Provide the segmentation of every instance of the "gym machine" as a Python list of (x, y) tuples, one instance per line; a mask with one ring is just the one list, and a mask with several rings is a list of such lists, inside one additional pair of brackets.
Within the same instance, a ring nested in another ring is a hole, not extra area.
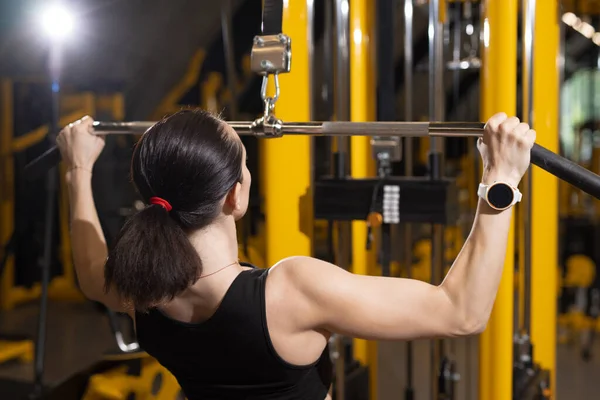
[[(396, 216), (400, 216), (403, 222), (418, 223), (446, 224), (456, 222), (457, 205), (452, 203), (456, 200), (455, 188), (449, 179), (428, 179), (397, 177), (381, 177), (376, 179), (366, 179), (354, 180), (330, 178), (315, 182), (314, 195), (314, 206), (315, 218), (332, 219), (346, 221), (367, 219), (372, 210), (381, 210)], [(256, 135), (264, 137), (274, 137), (287, 134), (331, 135), (360, 135), (364, 132), (376, 132), (379, 137), (394, 136), (419, 136), (436, 135), (448, 137), (481, 135), (482, 127), (481, 123), (434, 123), (378, 122), (356, 123), (343, 122), (303, 123), (283, 124), (280, 120), (276, 127), (257, 129), (261, 122), (230, 122), (240, 135)], [(537, 145), (532, 150), (532, 162), (550, 173), (563, 179), (595, 197), (600, 199), (600, 177), (582, 167)], [(96, 134), (141, 134), (154, 123), (151, 122), (109, 122), (95, 121), (94, 126)], [(522, 386), (528, 388), (539, 380), (544, 381), (537, 373)], [(386, 201), (387, 195), (394, 191), (393, 202)], [(525, 343), (519, 341), (520, 348), (531, 349)], [(49, 158), (43, 158), (41, 163), (47, 165)], [(517, 354), (529, 354), (529, 350)], [(40, 162), (33, 165), (40, 168)], [(523, 370), (530, 371), (530, 365)], [(275, 130), (277, 135), (269, 134)]]
[[(513, 399), (549, 399), (550, 379), (550, 371), (543, 369), (539, 364), (535, 363), (533, 355), (534, 347), (531, 341), (531, 224), (531, 199), (532, 175), (530, 170), (524, 177), (523, 193), (525, 199), (524, 206), (525, 212), (521, 212), (521, 218), (523, 238), (519, 241), (522, 245), (519, 251), (521, 258), (522, 278), (523, 302), (522, 306), (523, 316), (523, 323), (521, 327), (519, 318), (520, 306), (519, 301), (515, 301), (514, 317), (513, 384)], [(523, 73), (527, 75), (524, 80), (527, 84), (527, 96), (524, 96), (525, 121), (533, 127), (534, 114), (533, 105), (533, 46), (535, 31), (535, 16), (536, 0), (523, 0), (523, 30), (522, 34), (523, 46)]]
[[(413, 17), (414, 9), (413, 0), (404, 0), (404, 87), (405, 91), (404, 96), (404, 118), (410, 121), (413, 117), (413, 109), (412, 105), (413, 99)], [(412, 278), (413, 248), (413, 229), (412, 224), (404, 222), (404, 237), (402, 262), (408, 279)], [(413, 354), (414, 350), (412, 341), (406, 341), (406, 386), (404, 390), (404, 400), (414, 400), (413, 375)], [(407, 178), (413, 176), (413, 150), (414, 146), (412, 137), (408, 137), (404, 139), (404, 173)]]
[[(350, 40), (349, 19), (349, 0), (334, 0), (329, 7), (332, 7), (332, 20), (326, 21), (333, 25), (332, 46), (335, 52), (332, 74), (334, 78), (333, 91), (333, 109), (336, 120), (345, 121), (350, 120), (350, 100), (349, 55)], [(335, 334), (330, 337), (330, 356), (334, 365), (333, 394), (336, 399), (347, 399), (347, 393), (352, 393), (347, 384), (350, 379), (350, 375), (356, 373), (356, 365), (352, 357), (352, 345), (348, 339), (342, 335)], [(350, 270), (352, 257), (352, 234), (350, 222), (343, 220), (329, 220), (328, 223), (331, 242), (335, 243), (334, 237), (338, 238), (333, 250), (333, 259), (336, 265), (345, 270)], [(344, 180), (350, 175), (350, 147), (349, 138), (345, 137), (334, 138), (335, 143), (331, 143), (333, 151), (332, 158), (332, 175), (337, 179)]]
[[(599, 221), (600, 203), (568, 187), (562, 187), (561, 235), (564, 239), (561, 244), (560, 263), (564, 270), (563, 285), (560, 300), (561, 313), (571, 321), (570, 328), (574, 331), (569, 336), (579, 334), (579, 344), (581, 348), (581, 358), (588, 363), (593, 357), (594, 341), (597, 335), (596, 329), (600, 315), (600, 275), (597, 268), (600, 263), (600, 248), (595, 245), (600, 239), (600, 226)], [(593, 117), (580, 125), (574, 132), (577, 137), (574, 151), (577, 155), (573, 159), (596, 173), (600, 164), (600, 148), (597, 140), (600, 124)], [(583, 155), (583, 146), (586, 142), (592, 146), (591, 154)]]
[[(43, 383), (43, 377), (45, 361), (46, 334), (48, 301), (48, 288), (50, 280), (52, 257), (52, 240), (55, 224), (54, 215), (55, 202), (57, 198), (56, 194), (58, 187), (58, 171), (54, 168), (49, 168), (46, 173), (46, 217), (44, 227), (44, 237), (43, 254), (41, 264), (41, 283), (40, 306), (34, 356), (34, 379), (32, 391), (30, 396), (35, 399), (42, 398), (45, 390)], [(51, 43), (48, 58), (48, 68), (51, 80), (51, 103), (52, 107), (49, 127), (48, 142), (54, 141), (60, 129), (59, 124), (60, 109), (59, 107), (60, 85), (61, 55), (57, 44)]]
[[(338, 121), (312, 122), (298, 122), (284, 123), (276, 118), (272, 112), (267, 112), (265, 121), (264, 116), (254, 121), (234, 122), (227, 122), (241, 136), (254, 136), (264, 138), (277, 138), (286, 135), (329, 136), (368, 136), (391, 137), (480, 137), (486, 124), (478, 122), (347, 122)], [(531, 152), (531, 163), (562, 180), (598, 199), (600, 198), (600, 176), (569, 160), (535, 143)], [(148, 121), (118, 122), (96, 121), (93, 124), (94, 134), (104, 135), (113, 134), (138, 135), (142, 134), (156, 123)], [(53, 147), (30, 163), (26, 169), (29, 177), (46, 170), (60, 161), (60, 153), (57, 147)], [(410, 220), (416, 222), (420, 219), (413, 216)], [(429, 222), (426, 218), (420, 222)]]
[[(241, 136), (254, 136), (264, 138), (275, 138), (290, 135), (327, 136), (368, 136), (391, 137), (480, 137), (486, 124), (478, 122), (347, 122), (338, 121), (312, 122), (298, 122), (284, 123), (276, 118), (272, 111), (254, 121), (233, 121), (227, 123)], [(531, 163), (562, 180), (598, 199), (600, 198), (600, 176), (569, 160), (535, 143), (531, 152)], [(156, 123), (148, 121), (121, 122), (95, 121), (93, 124), (94, 134), (104, 135), (113, 134), (138, 135), (142, 134)], [(60, 162), (60, 153), (57, 147), (53, 147), (27, 165), (26, 171), (29, 177), (35, 176)], [(430, 222), (424, 218), (420, 222)], [(274, 100), (269, 98), (269, 103)]]
[[(440, 174), (432, 174), (431, 179), (392, 177), (385, 172), (385, 163), (380, 163), (380, 177), (376, 179), (349, 180), (338, 177), (315, 181), (314, 201), (316, 218), (334, 219), (338, 221), (367, 220), (370, 213), (380, 211), (386, 223), (398, 223), (398, 215), (403, 222), (435, 224), (439, 226), (455, 222), (457, 207), (453, 202), (456, 198), (454, 185), (451, 180), (442, 178)], [(284, 123), (275, 116), (274, 109), (280, 90), (277, 78), (278, 73), (289, 72), (291, 64), (291, 43), (289, 38), (281, 33), (263, 29), (263, 35), (255, 38), (252, 56), (252, 69), (263, 76), (261, 95), (265, 104), (263, 116), (254, 121), (229, 123), (241, 135), (250, 135), (267, 138), (276, 138), (284, 135), (345, 136), (365, 135), (374, 137), (375, 148), (391, 138), (392, 143), (397, 137), (473, 137), (480, 136), (484, 127), (482, 123), (440, 122), (372, 122), (358, 123), (342, 121)], [(589, 171), (537, 145), (532, 149), (532, 163), (596, 197), (600, 198), (600, 178)], [(153, 125), (153, 122), (135, 122), (119, 123), (96, 121), (93, 128), (97, 134), (140, 134)], [(60, 159), (57, 149), (52, 149), (28, 166), (27, 173), (34, 174), (45, 171)], [(267, 82), (272, 74), (275, 82), (275, 97), (267, 97)], [(389, 153), (384, 145), (377, 154), (382, 157)], [(432, 166), (440, 165), (438, 156), (432, 155)], [(434, 151), (441, 141), (434, 141)], [(442, 119), (433, 115), (432, 120)], [(434, 250), (434, 257), (440, 255)], [(270, 9), (265, 5), (265, 13)]]

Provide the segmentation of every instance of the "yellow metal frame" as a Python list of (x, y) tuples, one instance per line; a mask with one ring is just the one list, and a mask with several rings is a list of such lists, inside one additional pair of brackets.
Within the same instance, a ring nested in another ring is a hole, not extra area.
[[(517, 21), (519, 4), (517, 0), (489, 0), (484, 5), (483, 21), (484, 38), (482, 46), (481, 93), (481, 119), (485, 120), (497, 112), (503, 111), (510, 115), (516, 115), (517, 49)], [(479, 400), (512, 400), (513, 340), (514, 274), (514, 217), (508, 239), (507, 255), (500, 286), (492, 314), (487, 328), (480, 337)]]
[[(261, 140), (261, 177), (264, 188), (266, 266), (271, 266), (283, 258), (296, 255), (310, 256), (312, 252), (312, 227), (313, 223), (311, 181), (311, 139), (306, 136), (288, 136), (274, 140)], [(284, 1), (283, 18), (283, 31), (292, 38), (294, 53), (291, 72), (279, 76), (281, 95), (276, 104), (275, 114), (284, 121), (309, 121), (311, 117), (310, 110), (311, 99), (310, 94), (311, 81), (310, 72), (310, 50), (306, 38), (310, 28), (306, 1)]]
[[(249, 53), (243, 56), (241, 61), (242, 73), (239, 80), (235, 84), (236, 91), (238, 94), (244, 90), (248, 82), (252, 79), (256, 78), (256, 74), (251, 70), (251, 57)], [(228, 84), (222, 88), (220, 98), (220, 104), (227, 104), (232, 101), (232, 94), (229, 88)]]
[[(0, 247), (4, 249), (14, 230), (14, 165), (11, 147), (13, 136), (13, 85), (11, 81), (3, 78), (0, 82)], [(0, 340), (0, 364), (10, 360), (18, 359), (23, 362), (32, 362), (34, 346), (31, 340), (14, 341)], [(0, 278), (0, 306), (8, 295), (14, 281), (14, 257), (10, 256), (7, 260), (4, 272)], [(5, 255), (0, 252), (0, 256)]]
[(221, 105), (219, 93), (223, 86), (223, 77), (221, 73), (217, 72), (210, 72), (207, 77), (205, 81), (200, 84), (201, 92), (201, 107), (213, 113), (219, 113)]
[[(558, 179), (538, 168), (532, 168), (531, 209), (531, 262), (532, 272), (531, 295), (531, 339), (535, 347), (534, 361), (551, 372), (551, 388), (554, 392), (556, 385), (556, 362), (557, 288), (558, 242)], [(534, 51), (534, 64), (533, 101), (535, 113), (535, 128), (537, 132), (537, 143), (556, 153), (559, 151), (559, 72), (558, 68), (560, 37), (558, 6), (554, 1), (537, 1), (536, 6), (536, 19)]]
[[(0, 129), (0, 227), (0, 243), (3, 251), (11, 236), (14, 230), (14, 162), (12, 149), (13, 131), (13, 83), (7, 79), (0, 80), (0, 104), (1, 108)], [(14, 282), (14, 258), (11, 254), (7, 259), (4, 271), (1, 277), (0, 288), (0, 308), (6, 308), (5, 305), (9, 300), (9, 294)]]
[[(128, 374), (126, 365), (121, 365), (104, 372), (92, 375), (89, 380), (86, 390), (82, 397), (82, 400), (126, 400), (133, 394), (136, 399), (170, 400), (180, 398), (179, 396), (181, 389), (176, 379), (167, 369), (162, 366), (153, 358), (147, 356), (140, 360), (142, 367), (139, 376)], [(154, 384), (159, 374), (161, 377), (161, 386), (157, 393), (153, 393)]]
[(0, 340), (0, 365), (8, 361), (17, 360), (23, 363), (29, 363), (33, 361), (34, 355), (34, 346), (33, 341), (29, 340), (13, 341), (4, 340)]
[(114, 93), (107, 95), (97, 95), (95, 98), (95, 106), (97, 112), (106, 112), (110, 113), (115, 121), (120, 121), (124, 120), (125, 116), (125, 101), (124, 97), (122, 93)]
[[(21, 151), (43, 140), (48, 133), (49, 126), (42, 126), (18, 138), (14, 138), (13, 131), (12, 82), (4, 79), (1, 84), (2, 94), (2, 151), (1, 149), (3, 181), (1, 194), (2, 212), (2, 224), (1, 237), (3, 245), (10, 237), (14, 229), (14, 182), (13, 155), (16, 151)], [(83, 301), (85, 298), (77, 287), (71, 253), (71, 248), (69, 232), (69, 218), (68, 195), (63, 173), (61, 173), (58, 198), (59, 212), (59, 228), (61, 232), (59, 255), (63, 267), (62, 275), (54, 277), (50, 283), (48, 291), (49, 298), (56, 300)], [(41, 285), (37, 283), (28, 288), (14, 285), (15, 271), (14, 257), (10, 256), (8, 260), (5, 269), (1, 278), (0, 309), (7, 310), (13, 308), (17, 305), (37, 299), (41, 293)], [(81, 94), (65, 96), (66, 104), (78, 104), (80, 108), (60, 118), (59, 125), (63, 126), (85, 115), (94, 115), (94, 96), (90, 92)], [(64, 165), (58, 166), (64, 173)]]
[[(376, 119), (375, 67), (373, 60), (375, 60), (374, 19), (374, 2), (367, 0), (350, 0), (350, 75), (350, 115), (351, 121), (358, 122), (372, 121)], [(376, 262), (376, 251), (366, 251), (367, 231), (366, 221), (353, 221), (352, 226), (352, 272), (357, 274), (370, 275), (378, 274)], [(356, 137), (351, 137), (350, 158), (351, 176), (356, 179), (374, 176), (375, 168), (369, 137)], [(353, 343), (354, 357), (363, 365), (368, 366), (370, 377), (370, 399), (377, 399), (377, 342), (358, 339), (354, 339)], [(373, 249), (378, 245), (374, 244)]]

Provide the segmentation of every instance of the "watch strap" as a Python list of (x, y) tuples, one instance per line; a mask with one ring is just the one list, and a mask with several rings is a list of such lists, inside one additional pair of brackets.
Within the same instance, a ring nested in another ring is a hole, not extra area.
[(477, 193), (478, 197), (483, 198), (481, 199), (486, 199), (486, 196), (487, 188), (490, 186), (482, 183), (480, 183), (478, 187)]

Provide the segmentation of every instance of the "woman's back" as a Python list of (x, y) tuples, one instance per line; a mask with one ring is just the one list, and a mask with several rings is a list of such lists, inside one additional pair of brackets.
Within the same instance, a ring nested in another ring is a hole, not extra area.
[(289, 364), (278, 355), (272, 343), (266, 320), (265, 285), (269, 270), (253, 269), (240, 272), (226, 292), (218, 308), (211, 317), (200, 323), (184, 323), (171, 318), (157, 308), (144, 313), (140, 312), (135, 314), (137, 335), (141, 347), (173, 373), (189, 399), (306, 399), (322, 400), (326, 398), (332, 377), (332, 369), (327, 347), (318, 361), (312, 364), (303, 366)]

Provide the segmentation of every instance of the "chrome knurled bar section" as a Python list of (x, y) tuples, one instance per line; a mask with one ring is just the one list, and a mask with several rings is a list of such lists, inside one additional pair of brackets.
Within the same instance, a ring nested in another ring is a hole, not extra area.
[[(249, 121), (233, 121), (228, 123), (240, 135), (250, 135), (264, 137), (279, 137), (285, 135), (339, 136), (390, 136), (413, 137), (438, 136), (449, 137), (472, 137), (481, 136), (485, 125), (479, 122), (445, 122), (441, 123), (431, 122), (355, 122), (337, 121), (315, 122), (289, 122), (282, 124), (278, 132), (266, 135), (262, 129), (257, 129), (254, 123)], [(95, 121), (93, 125), (96, 134), (142, 134), (156, 122), (143, 121), (125, 122), (113, 122)]]

